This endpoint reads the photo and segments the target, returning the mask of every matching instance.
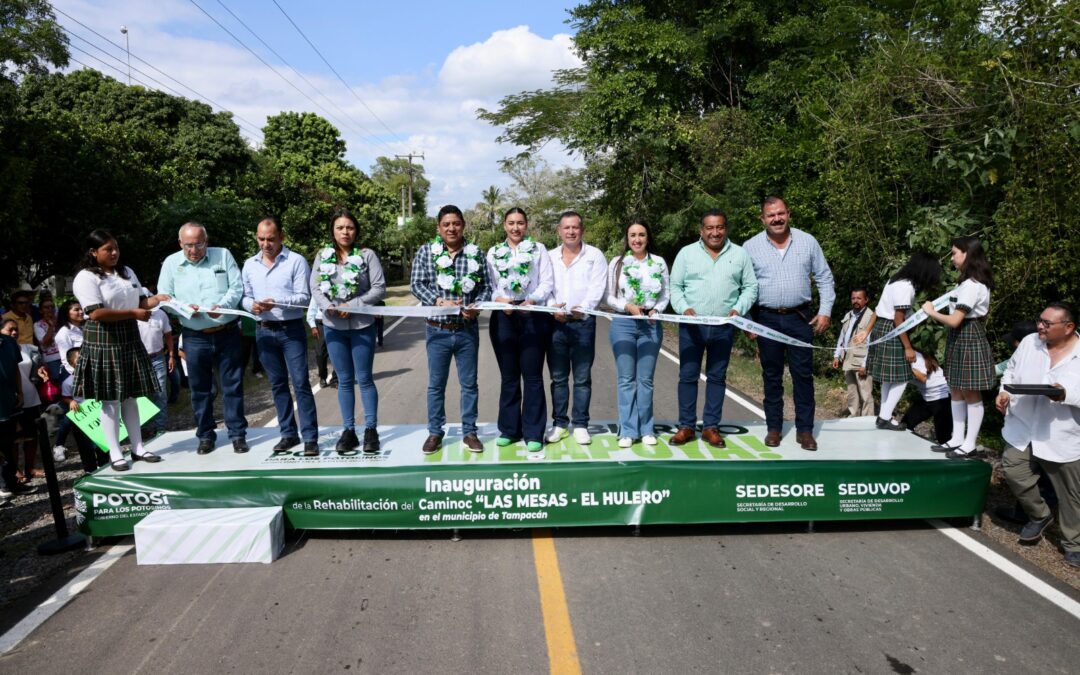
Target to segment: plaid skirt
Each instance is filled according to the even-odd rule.
[[[150,360],[141,341],[135,319],[116,322],[102,322],[87,320],[83,327],[84,339],[74,373],[74,383],[73,392],[76,397],[106,401],[121,401],[126,399],[152,395],[158,392],[157,380]]]
[[[998,383],[990,346],[987,339],[983,320],[965,320],[959,328],[948,331],[944,365],[944,372],[950,387],[967,390],[980,391],[994,389]]]
[[[913,379],[911,365],[904,359],[903,345],[897,336],[885,342],[869,346],[867,372],[876,381],[886,383],[908,382]],[[879,316],[876,321],[870,336],[870,341],[879,339],[895,328],[894,320],[884,319]]]

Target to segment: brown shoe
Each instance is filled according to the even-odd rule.
[[[433,454],[440,449],[443,436],[432,434],[426,439],[422,447],[423,454],[428,455]]]
[[[669,444],[679,446],[696,439],[696,433],[692,427],[680,427],[675,435],[673,435],[669,441]]]
[[[781,439],[781,433],[777,430],[769,430],[764,439],[764,444],[769,447],[776,447],[780,445]]]
[[[479,439],[476,433],[471,433],[463,437],[462,442],[467,446],[470,451],[477,453],[483,452],[484,448],[483,444]]]
[[[811,432],[799,432],[796,436],[796,440],[804,450],[812,451],[816,451],[818,447],[816,441]]]
[[[725,441],[715,428],[707,428],[702,431],[701,436],[703,440],[713,447],[725,447]]]

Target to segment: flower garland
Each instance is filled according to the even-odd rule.
[[[468,243],[464,246],[462,252],[466,258],[466,275],[462,278],[458,278],[453,271],[454,261],[441,238],[437,236],[430,244],[431,256],[436,272],[436,282],[440,289],[450,291],[458,296],[470,293],[476,286],[480,279],[479,272],[482,266],[479,248],[474,244]]]
[[[320,291],[330,299],[345,300],[355,295],[358,290],[358,280],[365,266],[359,247],[353,247],[346,259],[341,275],[343,282],[341,286],[332,282],[338,263],[336,250],[332,246],[323,249],[320,254],[320,262],[319,266],[320,276]]]
[[[626,296],[632,298],[632,304],[642,307],[655,305],[662,289],[662,270],[660,265],[654,262],[652,256],[647,254],[643,261],[639,261],[632,254],[628,253],[624,256],[620,279],[620,284]]]
[[[515,293],[521,293],[527,283],[531,266],[539,257],[539,249],[532,237],[526,237],[520,242],[515,251],[506,243],[499,244],[495,249],[493,255],[494,265],[501,279],[508,280],[510,290]]]

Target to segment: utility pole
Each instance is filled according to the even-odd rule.
[[[426,159],[423,153],[415,153],[411,152],[406,155],[395,155],[395,158],[400,159],[407,159],[409,163],[408,174],[409,178],[408,189],[408,218],[411,219],[413,215],[413,190],[414,174],[412,161],[415,156],[421,159]]]
[[[120,28],[121,33],[125,36],[125,47],[127,59],[127,83],[129,87],[131,84],[131,77],[130,54],[130,49],[128,28],[123,25]]]

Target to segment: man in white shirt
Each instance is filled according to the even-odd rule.
[[[1036,322],[1037,334],[1024,338],[1008,363],[996,401],[997,408],[1005,417],[1002,435],[1007,445],[1001,461],[1006,482],[1030,518],[1021,531],[1019,541],[1023,544],[1036,544],[1053,520],[1053,515],[1037,488],[1040,469],[1048,475],[1059,497],[1059,519],[1065,563],[1080,568],[1080,421],[1080,337],[1076,332],[1076,315],[1072,306],[1063,302],[1049,303]],[[1003,387],[1010,385],[1051,385],[1060,389],[1061,393],[1053,396],[1008,394]]]
[[[549,252],[553,267],[554,283],[554,298],[552,306],[563,308],[566,312],[554,314],[554,329],[548,355],[548,364],[551,381],[553,425],[546,438],[549,443],[557,442],[566,437],[572,420],[575,441],[579,444],[589,444],[592,438],[587,430],[591,395],[591,368],[595,354],[596,317],[581,313],[580,309],[596,309],[606,290],[607,261],[600,250],[583,242],[584,225],[581,215],[573,211],[567,211],[560,215],[558,233],[562,244]],[[569,379],[572,371],[573,377],[573,400],[572,419],[568,415],[570,400]]]
[[[137,322],[141,340],[152,364],[159,387],[158,393],[151,399],[160,411],[146,423],[147,439],[166,432],[167,420],[168,390],[168,375],[175,368],[172,345],[173,338],[171,325],[168,317],[163,310],[156,308],[151,311],[149,320],[145,322]],[[154,294],[144,286],[143,293],[148,296]]]

